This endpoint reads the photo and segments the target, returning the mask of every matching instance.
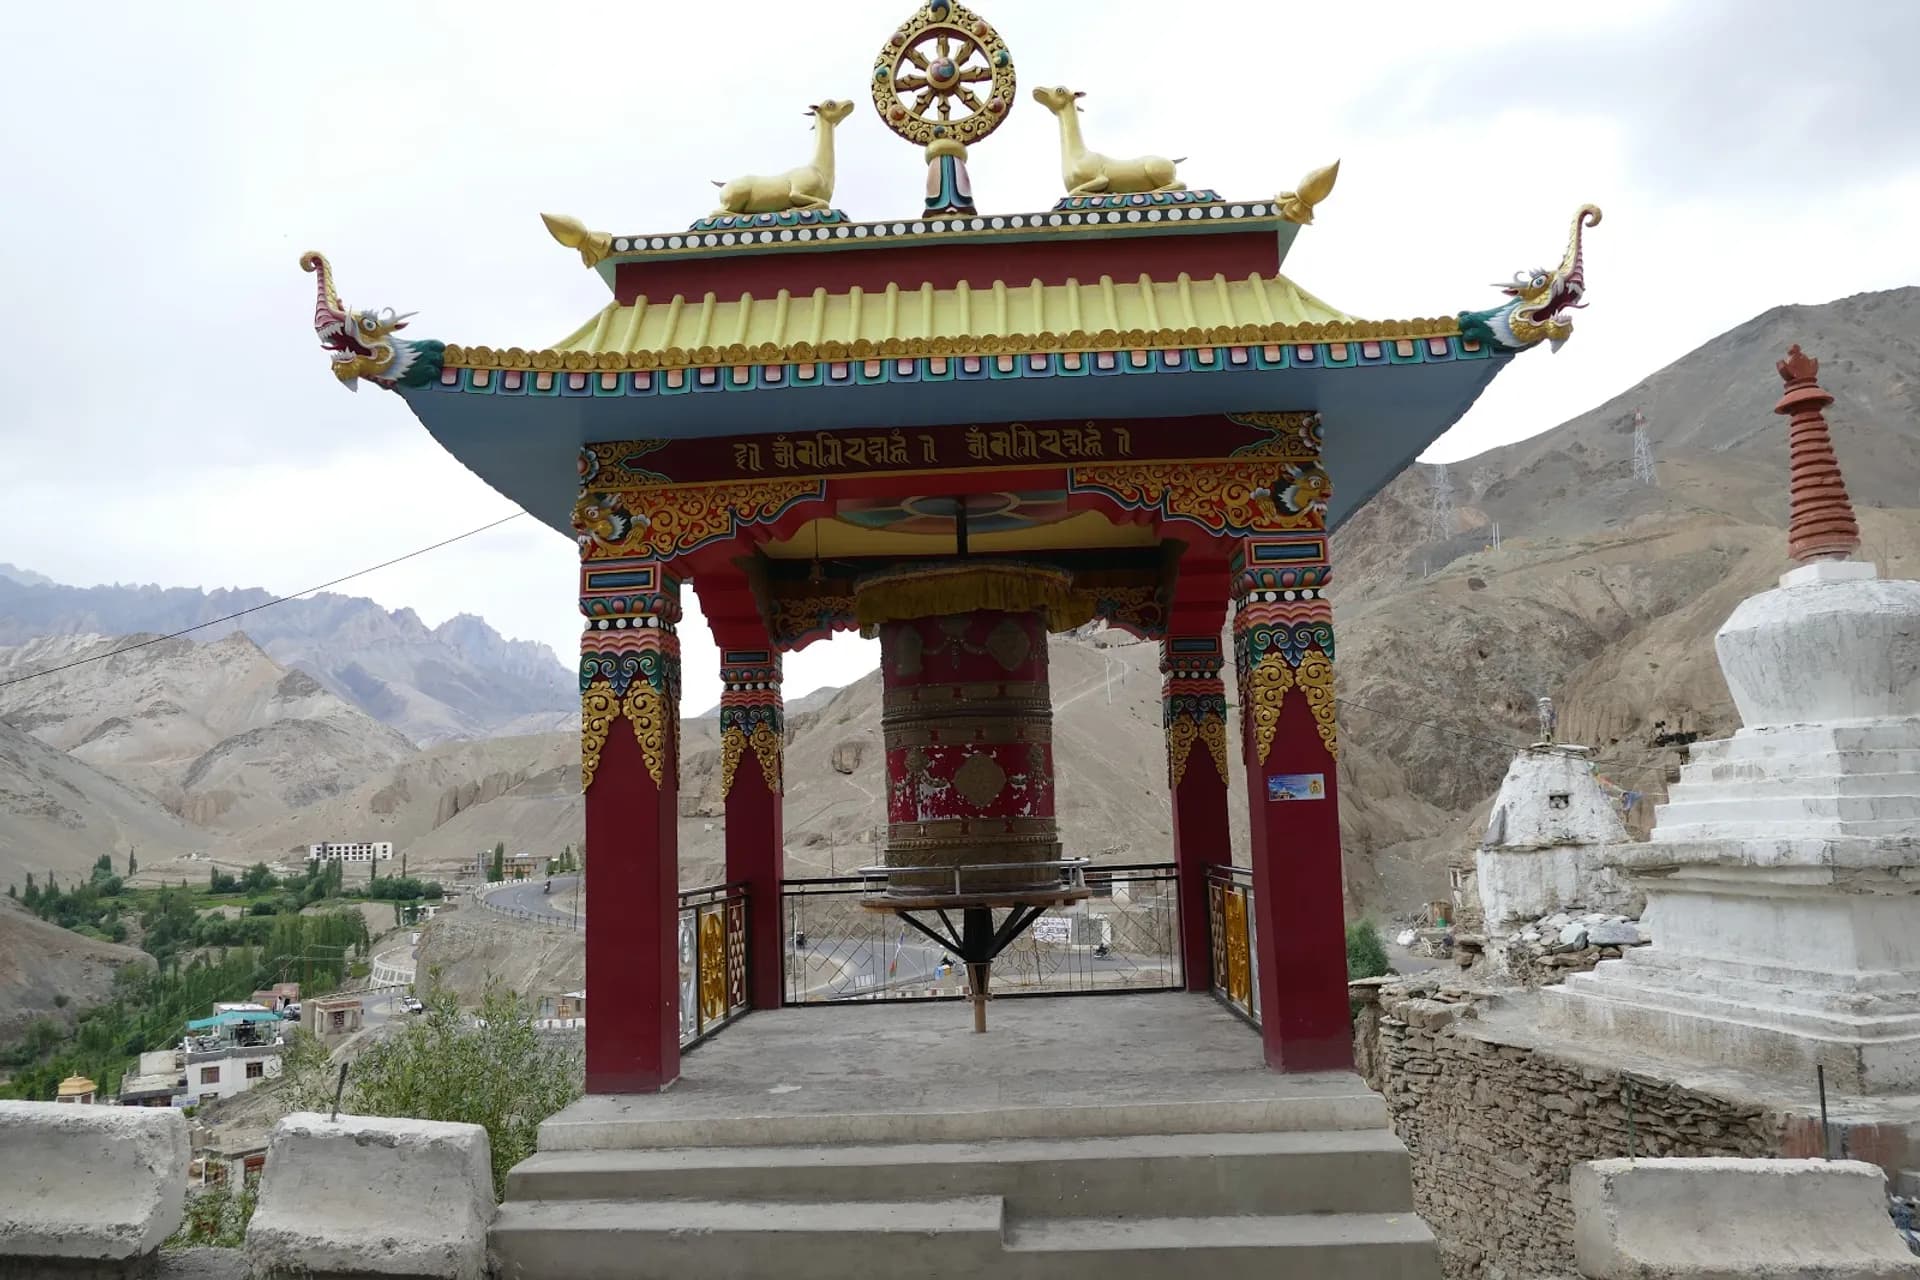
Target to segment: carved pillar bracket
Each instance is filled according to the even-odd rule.
[[[680,681],[679,643],[675,628],[681,616],[680,584],[651,559],[587,560],[582,567],[580,607],[587,620],[582,639],[579,678],[582,706],[582,790],[592,785],[613,722],[624,716],[634,729],[648,773],[656,787],[663,785],[670,754],[677,770]]]
[[[1225,659],[1218,636],[1172,636],[1162,644],[1163,700],[1163,726],[1166,738],[1170,787],[1177,790],[1186,772],[1194,745],[1204,744],[1223,784],[1228,780],[1228,768],[1225,689],[1221,674]]]
[[[731,794],[738,764],[750,750],[762,771],[768,792],[777,796],[783,793],[783,741],[784,731],[781,688],[782,672],[781,656],[769,649],[722,651],[721,664],[722,693],[720,716],[722,795]]]
[[[1235,652],[1239,700],[1248,723],[1256,765],[1267,762],[1286,697],[1296,688],[1304,696],[1328,755],[1338,760],[1338,740],[1333,682],[1334,634],[1328,591],[1331,573],[1325,534],[1248,537],[1234,563],[1233,587]]]

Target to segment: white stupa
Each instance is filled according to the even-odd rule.
[[[1695,746],[1646,843],[1611,847],[1607,861],[1647,897],[1645,923],[1654,941],[1548,992],[1552,1021],[1578,1033],[1598,1033],[1705,1062],[1811,1078],[1818,1064],[1842,1090],[1882,1094],[1920,1091],[1920,581],[1879,579],[1874,565],[1849,560],[1859,535],[1821,412],[1833,400],[1816,384],[1817,364],[1795,347],[1778,367],[1788,389],[1775,411],[1792,415],[1792,514],[1788,546],[1798,565],[1772,589],[1743,601],[1716,636],[1718,658],[1743,724],[1732,738]]]
[[[1515,755],[1497,795],[1485,834],[1475,854],[1475,884],[1489,937],[1557,911],[1583,909],[1624,910],[1631,904],[1631,894],[1604,864],[1614,847],[1630,840],[1618,806],[1601,788],[1588,747],[1555,742],[1552,700],[1540,698],[1541,739]]]

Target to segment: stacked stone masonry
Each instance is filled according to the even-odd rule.
[[[1740,1105],[1655,1079],[1559,1060],[1528,1048],[1494,1043],[1474,1035],[1474,1006],[1465,992],[1431,983],[1367,992],[1356,1014],[1356,1066],[1387,1101],[1394,1128],[1411,1154],[1416,1208],[1440,1239],[1444,1272],[1452,1280],[1527,1280],[1576,1277],[1569,1177],[1572,1165],[1587,1160],[1629,1156],[1770,1156],[1782,1146],[1781,1123],[1762,1108]]]

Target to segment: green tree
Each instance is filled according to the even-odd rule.
[[[111,854],[102,854],[94,863],[91,872],[91,879],[98,881],[114,875]]]
[[[581,1060],[577,1052],[543,1041],[534,1027],[532,1006],[498,986],[488,986],[475,1021],[462,1014],[454,997],[429,976],[425,1015],[408,1020],[399,1031],[361,1051],[349,1075],[341,1110],[354,1114],[471,1123],[485,1127],[490,1140],[496,1199],[503,1197],[507,1171],[534,1152],[539,1123],[582,1094]],[[336,1076],[324,1053],[296,1047],[284,1061],[286,1098],[298,1108],[328,1111]]]
[[[503,842],[498,842],[495,847],[493,855],[491,880],[498,882],[505,878],[504,869],[505,850]]]
[[[1369,920],[1360,920],[1348,925],[1346,932],[1347,961],[1350,981],[1381,976],[1389,971],[1390,965],[1384,942],[1376,926]]]
[[[127,877],[130,878],[137,872],[137,860],[135,848],[130,848],[128,858]]]

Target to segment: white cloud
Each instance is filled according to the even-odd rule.
[[[10,364],[0,435],[0,541],[10,558],[64,580],[299,588],[484,523],[507,505],[434,445],[395,396],[339,392],[312,340],[300,250],[326,249],[350,303],[419,310],[418,331],[447,340],[544,346],[604,303],[604,287],[540,229],[539,211],[567,212],[619,233],[678,227],[708,208],[708,180],[793,163],[809,144],[801,107],[829,95],[863,104],[839,133],[840,204],[859,217],[912,209],[921,191],[920,157],[865,112],[866,68],[911,0],[849,0],[803,12],[770,0],[718,10],[602,3],[553,10],[469,4],[385,5],[377,16],[260,5],[152,6],[128,2],[9,10],[0,93],[5,346]],[[1337,155],[1341,186],[1297,243],[1288,273],[1339,307],[1371,317],[1441,314],[1493,303],[1489,282],[1558,256],[1573,207],[1592,199],[1608,212],[1588,243],[1589,308],[1565,351],[1522,358],[1430,456],[1448,460],[1554,426],[1765,307],[1920,281],[1920,252],[1905,218],[1920,193],[1914,90],[1892,59],[1920,43],[1920,7],[1847,0],[1825,4],[1816,34],[1783,3],[1414,6],[1253,6],[1236,0],[981,0],[1014,49],[1025,90],[1063,81],[1087,91],[1085,129],[1096,147],[1187,155],[1187,177],[1233,195],[1268,195]],[[523,520],[348,587],[435,621],[465,609],[570,656],[577,630],[571,544]],[[972,170],[983,205],[1042,208],[1058,189],[1054,123],[1024,96],[1006,128],[975,151]],[[789,659],[790,691],[845,680],[871,664],[872,648],[844,638]],[[689,710],[717,700],[713,652],[696,617],[684,629]]]

